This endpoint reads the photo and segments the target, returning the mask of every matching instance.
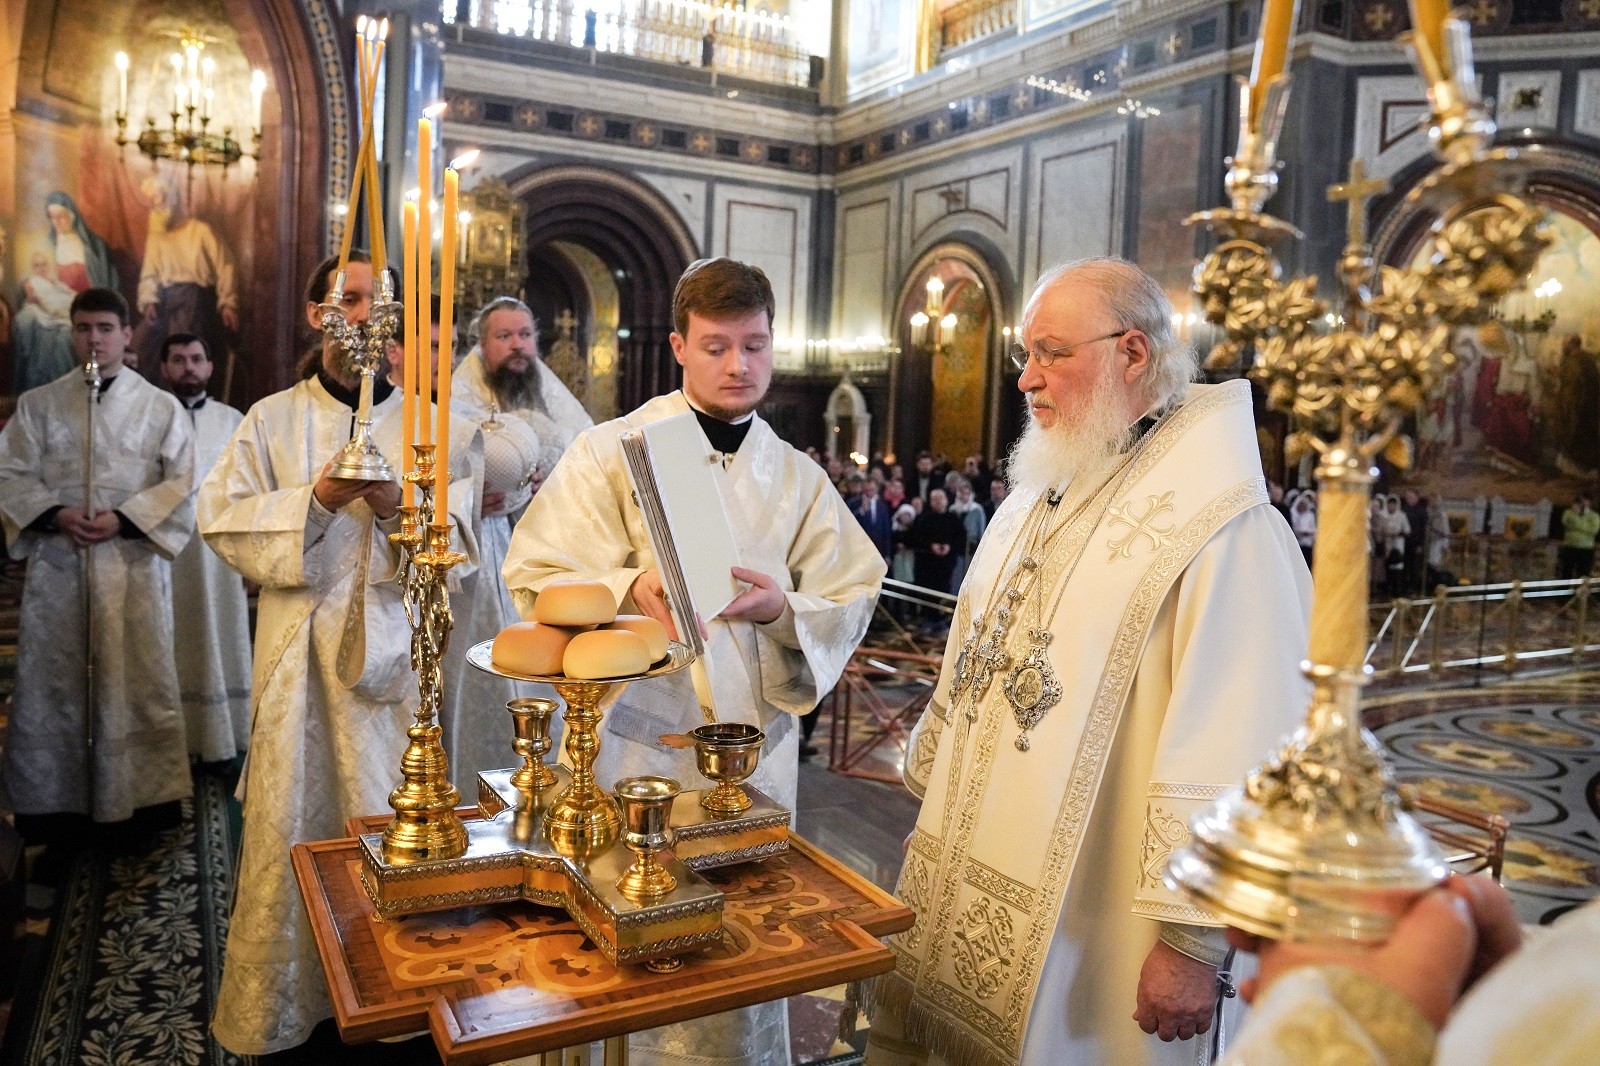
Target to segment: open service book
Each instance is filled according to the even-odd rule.
[[[695,618],[711,621],[741,590],[730,569],[740,563],[735,539],[714,472],[720,458],[709,446],[692,411],[655,422],[622,435],[621,446],[650,537],[678,634],[699,656],[705,650]]]

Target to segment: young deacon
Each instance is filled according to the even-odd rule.
[[[721,257],[692,264],[675,288],[673,350],[683,372],[683,388],[579,435],[533,500],[513,536],[503,575],[524,617],[530,616],[540,589],[554,581],[579,578],[604,582],[621,609],[672,623],[642,514],[633,498],[619,442],[623,433],[660,419],[694,410],[710,450],[722,458],[713,468],[738,542],[741,564],[731,574],[747,587],[719,616],[707,621],[707,649],[717,710],[722,719],[759,725],[768,739],[752,784],[784,806],[794,807],[797,780],[798,718],[808,712],[836,682],[867,626],[885,568],[882,558],[818,465],[782,441],[756,412],[772,374],[773,291],[762,271]],[[631,774],[663,774],[688,788],[711,787],[696,771],[693,752],[663,749],[657,738],[702,724],[687,671],[629,686],[605,716],[597,774],[602,787]],[[636,1061],[648,1063],[764,1063],[788,1060],[787,1029],[782,1002],[637,1035],[630,1041]]]
[[[23,394],[0,436],[0,523],[12,558],[26,559],[13,714],[7,748],[6,774],[20,832],[31,839],[59,838],[86,814],[99,823],[121,822],[144,810],[141,826],[176,822],[177,801],[192,791],[174,662],[170,562],[193,536],[194,443],[180,403],[122,365],[131,336],[127,304],[117,292],[88,288],[71,303],[72,343],[79,365],[97,362],[101,381],[94,409],[93,501],[85,500],[88,390],[78,369]],[[84,581],[87,566],[94,576],[86,600],[94,622],[94,706],[87,710],[86,639]]]

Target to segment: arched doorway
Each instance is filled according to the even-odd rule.
[[[208,285],[219,305],[231,287],[238,329],[223,331],[213,390],[240,406],[290,383],[303,319],[300,297],[306,276],[328,247],[329,193],[347,187],[350,147],[345,122],[349,112],[338,24],[328,0],[224,0],[210,5],[181,0],[109,0],[89,6],[54,0],[30,0],[15,7],[0,41],[15,77],[0,85],[0,102],[14,119],[0,134],[0,223],[5,227],[8,277],[23,279],[45,273],[54,284],[111,284],[139,310],[160,283],[147,272],[153,202],[167,198],[181,215],[207,227],[226,254],[231,280]],[[135,146],[115,144],[118,80],[111,61],[118,50],[129,54],[127,130],[131,140],[144,125],[147,108],[164,124],[173,84],[168,60],[186,32],[196,34],[215,72],[212,127],[230,126],[248,151],[251,145],[249,79],[253,67],[266,73],[260,159],[222,168],[151,162]],[[25,376],[48,371],[50,338],[30,320],[4,367],[13,391]],[[18,316],[30,310],[25,292],[8,308]],[[76,262],[77,244],[86,242],[85,270]],[[153,176],[168,184],[169,195],[157,196]],[[68,227],[51,236],[57,217]],[[43,301],[29,318],[42,321]]]
[[[896,302],[895,328],[900,349],[891,369],[889,436],[898,459],[909,463],[923,449],[946,455],[957,466],[967,455],[980,454],[995,459],[1020,432],[1020,403],[1008,403],[1007,389],[1014,391],[1016,373],[1007,371],[1003,353],[1004,331],[1010,324],[1000,280],[985,258],[965,243],[947,242],[928,251],[913,265]]]
[[[533,172],[509,183],[528,206],[528,275],[524,295],[541,321],[541,344],[548,350],[561,311],[568,310],[581,320],[580,330],[590,358],[591,414],[598,418],[609,408],[623,414],[651,397],[676,389],[679,375],[670,347],[672,287],[698,253],[696,243],[678,213],[653,189],[631,177],[598,167],[564,166]]]

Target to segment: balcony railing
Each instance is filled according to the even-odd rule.
[[[767,83],[803,87],[811,84],[811,56],[799,43],[789,18],[678,0],[472,0],[468,23],[475,28],[573,47],[674,64],[707,68],[729,75]],[[451,21],[454,6],[446,4],[447,21]]]
[[[1017,0],[961,0],[940,13],[940,52],[944,53],[998,33],[1014,28],[1017,23]]]

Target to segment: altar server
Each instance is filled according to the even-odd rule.
[[[238,1054],[263,1055],[298,1045],[333,1008],[288,858],[295,843],[344,835],[347,818],[386,813],[418,695],[410,658],[410,631],[396,577],[402,557],[388,535],[398,530],[399,482],[346,480],[330,476],[327,465],[350,438],[360,380],[349,354],[327,334],[314,375],[253,405],[199,492],[200,527],[209,545],[230,565],[262,587],[258,612],[251,754],[243,777],[244,829],[238,885],[213,1029],[221,1044]],[[450,499],[457,550],[467,552],[466,573],[476,564],[470,453],[453,433]],[[375,384],[373,438],[395,471],[401,470],[401,395],[380,377]],[[341,306],[347,322],[365,323],[373,292],[372,269],[359,253],[349,264]],[[337,261],[329,259],[316,269],[306,291],[306,320],[318,330]]]
[[[31,839],[61,838],[84,813],[99,823],[121,822],[145,811],[143,823],[176,821],[176,801],[192,792],[174,662],[170,561],[193,536],[193,442],[179,402],[122,365],[131,336],[128,307],[119,293],[89,288],[75,297],[70,308],[72,346],[79,365],[98,363],[100,383],[94,408],[93,501],[85,501],[89,391],[79,369],[24,393],[0,435],[0,522],[11,557],[26,561],[12,718],[6,748],[6,776],[19,831]],[[86,709],[89,665],[94,669],[94,707]],[[88,653],[85,600],[93,621],[93,652]],[[86,567],[93,576],[85,598]]]
[[[1246,382],[1190,387],[1196,355],[1172,334],[1172,307],[1159,284],[1133,263],[1102,257],[1046,272],[1024,311],[1017,361],[1032,418],[1007,467],[1014,487],[976,551],[960,594],[939,683],[909,745],[904,779],[923,801],[896,893],[917,912],[916,926],[891,940],[898,968],[876,982],[868,1063],[1126,1064],[1203,1062],[1218,997],[1217,968],[1227,949],[1216,920],[1162,883],[1169,855],[1189,840],[1189,817],[1246,774],[1302,717],[1310,693],[1299,668],[1307,653],[1310,578],[1292,533],[1267,500]]]
[[[755,411],[771,381],[774,296],[765,275],[756,267],[723,258],[696,262],[679,280],[674,296],[673,352],[683,371],[683,390],[653,399],[629,414],[579,435],[516,526],[503,575],[520,610],[528,617],[541,588],[553,581],[580,578],[601,581],[611,589],[621,611],[646,614],[673,625],[642,514],[633,497],[619,443],[623,433],[663,418],[693,411],[711,449],[721,457],[713,468],[734,530],[741,564],[731,572],[746,588],[717,618],[705,620],[707,653],[717,712],[722,719],[759,725],[768,737],[751,785],[792,809],[797,787],[798,720],[834,686],[866,629],[885,568],[882,557],[818,465],[782,441]],[[685,732],[703,721],[687,671],[630,685],[606,712],[596,772],[602,787],[631,774],[662,774],[695,789],[710,786],[696,771],[693,752],[664,748],[660,735]],[[788,1061],[787,1030],[782,1001],[638,1035],[630,1041],[636,1061],[648,1063],[763,1063]]]
[[[171,564],[174,616],[186,635],[174,648],[190,755],[206,762],[230,760],[249,746],[251,657],[247,598],[242,579],[196,535]],[[163,381],[184,406],[194,436],[196,486],[211,471],[244,415],[206,392],[215,365],[205,339],[193,333],[173,333],[166,338],[161,350],[160,370]]]
[[[481,428],[485,481],[479,531],[480,567],[451,598],[456,624],[443,673],[443,735],[457,787],[474,796],[476,772],[515,764],[511,721],[504,708],[509,699],[532,695],[555,696],[549,686],[513,682],[467,667],[464,655],[473,644],[493,638],[503,627],[521,619],[500,575],[516,520],[576,436],[594,424],[584,408],[543,361],[538,351],[536,325],[531,310],[517,298],[503,295],[485,304],[471,327],[478,346],[462,360],[453,379],[451,400],[463,420]]]

